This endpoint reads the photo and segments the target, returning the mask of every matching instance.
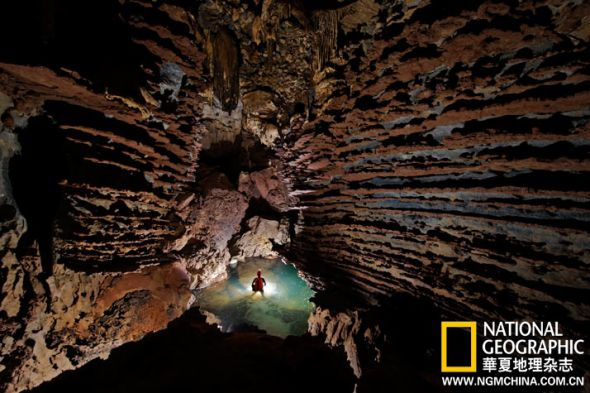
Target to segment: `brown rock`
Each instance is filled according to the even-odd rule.
[[[288,223],[286,220],[281,222],[262,218],[257,216],[249,219],[248,224],[249,230],[244,233],[237,241],[235,246],[239,251],[237,257],[241,259],[252,257],[271,258],[275,258],[279,256],[277,252],[273,250],[273,244],[281,245],[285,245],[289,242]]]
[[[289,199],[287,186],[285,181],[280,174],[278,174],[274,166],[260,171],[249,173],[241,173],[239,179],[239,191],[242,192],[250,198],[261,198],[267,202],[271,206],[278,211],[286,211],[289,207]]]

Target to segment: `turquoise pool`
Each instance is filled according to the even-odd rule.
[[[197,304],[201,309],[213,314],[220,320],[220,329],[227,332],[235,330],[248,325],[255,326],[274,336],[285,337],[289,335],[303,335],[307,330],[307,319],[314,306],[309,300],[314,293],[303,279],[299,276],[296,268],[292,265],[284,263],[279,259],[270,260],[258,258],[252,258],[235,266],[229,265],[228,279],[199,291],[197,295]],[[264,294],[253,293],[251,289],[251,283],[258,269],[262,270],[262,274],[267,283]]]

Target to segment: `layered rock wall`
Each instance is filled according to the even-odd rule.
[[[273,147],[288,130],[293,107],[307,87],[306,68],[269,55],[265,45],[290,35],[289,47],[307,51],[308,34],[291,23],[280,25],[291,13],[284,4],[250,5],[221,2],[188,3],[181,1],[161,3],[139,0],[86,2],[41,0],[2,5],[2,15],[11,15],[14,23],[1,25],[0,68],[0,197],[2,260],[0,271],[0,386],[14,392],[29,388],[98,356],[107,356],[112,348],[164,327],[194,302],[192,291],[224,278],[233,250],[239,257],[276,256],[275,246],[285,247],[289,240],[289,190]],[[273,87],[275,77],[283,75],[284,86]],[[266,21],[254,29],[254,21]]]
[[[194,184],[199,131],[192,112],[201,104],[196,95],[204,86],[200,67],[206,55],[194,43],[194,33],[187,11],[175,5],[156,7],[146,2],[129,2],[115,11],[110,3],[89,3],[86,10],[70,2],[59,4],[51,1],[29,4],[30,9],[5,10],[31,34],[15,35],[12,43],[4,43],[0,61],[2,160],[2,248],[0,332],[0,386],[12,392],[35,386],[69,368],[76,367],[97,356],[106,356],[114,346],[143,337],[145,333],[164,328],[169,321],[181,315],[191,303],[191,277],[185,262],[165,251],[165,245],[183,233],[185,223],[179,215],[177,197]],[[36,17],[50,18],[39,32]],[[131,16],[141,11],[144,20]],[[97,30],[97,19],[102,19],[102,29]]]
[[[322,69],[314,74],[316,115],[290,143],[290,161],[303,211],[294,250],[304,269],[322,278],[325,286],[344,289],[374,303],[384,296],[402,292],[429,299],[450,315],[462,318],[538,319],[567,321],[567,328],[585,336],[590,313],[589,250],[589,121],[588,2],[570,1],[471,2],[416,2],[384,2],[373,15],[366,6],[365,24],[358,21],[360,14],[341,11],[338,30],[340,43]]]

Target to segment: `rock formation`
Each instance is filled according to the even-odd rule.
[[[347,38],[330,65],[314,76],[317,117],[307,122],[291,145],[293,178],[300,180],[300,206],[306,208],[294,248],[304,270],[324,278],[324,284],[351,288],[370,303],[382,296],[401,291],[429,299],[451,315],[469,318],[539,318],[566,321],[573,334],[585,334],[589,312],[588,295],[588,194],[583,185],[588,174],[588,63],[585,59],[589,40],[583,19],[589,4],[565,2],[473,3],[469,4],[422,2],[398,2],[381,6],[378,17],[348,33],[350,15],[341,16],[341,32]]]
[[[237,254],[238,258],[258,257],[267,258],[277,258],[279,255],[275,250],[275,245],[284,246],[289,243],[288,225],[288,221],[284,220],[280,222],[278,221],[270,220],[255,216],[247,221],[248,229],[237,241],[235,245],[239,250]]]
[[[389,323],[378,323],[396,298],[429,303],[434,309],[431,318],[559,320],[573,336],[587,337],[590,313],[589,165],[590,97],[588,0],[499,1],[366,0],[342,1],[255,0],[251,1],[37,0],[0,4],[0,12],[12,20],[0,28],[0,387],[12,393],[32,388],[66,370],[108,355],[113,348],[165,327],[193,304],[192,290],[225,278],[225,267],[232,257],[286,255],[317,290],[317,311],[310,318],[310,331],[333,345],[343,344],[357,376],[364,375],[364,359],[382,359]]]

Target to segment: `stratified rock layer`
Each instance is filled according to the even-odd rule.
[[[179,199],[189,193],[195,181],[200,133],[194,114],[201,112],[202,101],[197,96],[207,86],[201,67],[207,55],[194,42],[193,20],[186,10],[172,3],[158,7],[149,2],[133,1],[114,9],[106,2],[92,2],[80,7],[74,2],[7,5],[4,11],[29,32],[2,44],[0,63],[0,135],[2,238],[0,282],[0,390],[17,391],[29,388],[98,356],[107,356],[113,347],[163,328],[187,309],[193,298],[189,290],[196,278],[186,261],[167,247],[193,223],[182,219]]]
[[[304,269],[322,278],[324,285],[353,291],[371,302],[400,291],[427,298],[449,314],[462,318],[480,318],[561,320],[576,335],[586,335],[590,313],[590,257],[588,176],[590,79],[588,57],[587,2],[449,2],[420,1],[414,2],[386,2],[365,24],[350,31],[348,15],[338,20],[342,44],[314,77],[317,115],[291,143],[289,161],[304,210],[293,249]]]
[[[243,255],[276,255],[275,245],[286,246],[290,224],[286,215],[292,201],[273,147],[290,126],[289,114],[309,85],[306,61],[286,63],[282,56],[270,58],[258,44],[277,39],[278,29],[293,36],[288,45],[307,54],[309,35],[294,23],[278,26],[292,15],[286,5],[267,7],[211,2],[190,5],[182,1],[158,3],[140,0],[87,2],[45,0],[1,5],[3,15],[12,15],[14,24],[2,24],[0,48],[0,244],[0,388],[10,391],[24,390],[99,356],[106,357],[112,348],[164,327],[194,301],[191,291],[226,277],[225,268],[231,257],[230,248],[242,237]],[[249,233],[248,222],[254,217],[271,224],[273,234],[257,225]],[[257,43],[251,40],[253,20],[263,13],[264,25],[259,26]],[[243,7],[244,21],[232,27],[233,17]],[[282,76],[284,84],[273,91],[270,87],[275,76]],[[246,243],[265,241],[262,246]]]

